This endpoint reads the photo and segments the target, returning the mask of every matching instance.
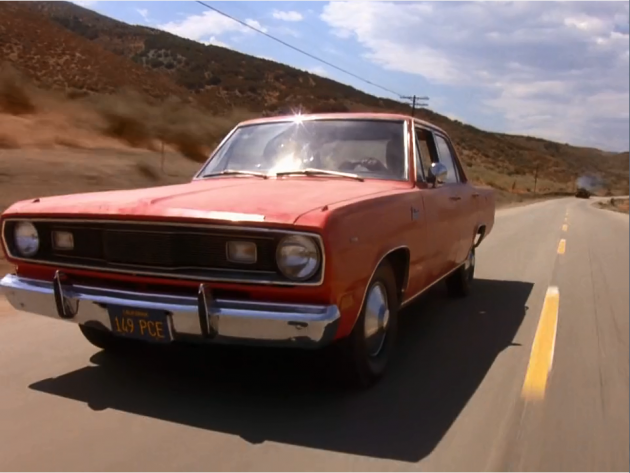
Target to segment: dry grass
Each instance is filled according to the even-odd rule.
[[[85,99],[85,103],[90,105],[104,121],[104,134],[120,140],[134,147],[156,150],[163,142],[187,157],[197,162],[204,162],[211,150],[235,124],[254,115],[243,110],[234,110],[227,116],[217,116],[175,99],[168,100],[162,103],[148,101],[144,96],[132,91],[125,91],[113,97],[96,96]]]
[[[4,135],[5,134],[0,134],[0,149],[14,149],[19,148],[19,142],[10,136]]]
[[[130,89],[124,89],[113,95],[64,93],[38,89],[7,64],[0,66],[0,128],[0,148],[9,149],[24,147],[47,148],[63,147],[79,149],[111,148],[118,149],[127,147],[161,151],[163,143],[167,151],[174,150],[196,162],[203,162],[214,147],[235,124],[254,115],[244,110],[236,109],[225,115],[215,115],[175,98],[162,101],[155,100]]]
[[[28,88],[26,79],[12,67],[5,64],[0,69],[0,112],[16,115],[32,114],[37,110],[32,99],[33,92]]]

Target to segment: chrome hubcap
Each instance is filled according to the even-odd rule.
[[[465,264],[465,269],[468,270],[472,267],[476,266],[475,265],[475,252],[471,250],[469,253],[468,257]]]
[[[378,355],[383,347],[390,315],[386,290],[383,284],[378,282],[370,288],[366,301],[364,321],[364,331],[367,350],[369,355],[373,357]]]

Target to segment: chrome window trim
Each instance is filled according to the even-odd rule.
[[[435,132],[433,134],[440,136],[446,143],[450,151],[457,174],[458,180],[457,184],[464,184],[468,182],[468,178],[463,167],[462,161],[460,155],[458,154],[452,139],[443,131]]]
[[[448,149],[451,156],[451,160],[453,164],[453,169],[455,170],[456,178],[457,182],[446,182],[443,184],[448,184],[452,185],[457,184],[462,184],[463,182],[460,175],[459,163],[457,157],[456,157],[451,143],[448,137],[444,134],[440,132],[433,132],[434,136],[442,139],[446,145]],[[435,144],[438,155],[441,159],[439,146],[438,146],[437,141]]]
[[[419,146],[417,131],[417,126],[415,122],[411,122],[412,129],[414,152],[414,173],[415,171],[414,183],[427,183],[426,176],[423,163],[421,158],[422,154],[421,150]],[[416,167],[419,163],[419,169]],[[416,157],[416,150],[418,154]]]
[[[78,269],[96,272],[104,272],[118,274],[140,275],[150,277],[184,280],[229,283],[236,283],[284,286],[321,286],[324,281],[326,266],[326,256],[323,238],[318,233],[259,227],[233,226],[229,225],[156,221],[146,221],[107,219],[35,218],[21,217],[8,217],[2,220],[1,238],[3,245],[8,256],[13,260],[54,267]],[[268,234],[300,235],[312,238],[316,241],[322,256],[320,276],[317,280],[304,282],[264,280],[243,278],[237,279],[208,276],[200,276],[180,275],[150,271],[104,268],[75,264],[68,264],[21,257],[12,254],[5,238],[6,223],[20,221],[37,222],[94,224],[110,224],[158,226],[170,226],[184,228],[215,229]]]
[[[403,144],[404,148],[404,153],[405,171],[406,175],[404,180],[408,181],[412,180],[411,172],[409,163],[410,159],[410,155],[409,142],[410,138],[409,129],[409,125],[408,121],[404,121],[403,124],[404,129],[403,134],[404,134],[403,138],[404,142]]]

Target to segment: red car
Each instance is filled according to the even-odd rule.
[[[380,378],[396,344],[397,312],[438,281],[445,280],[450,294],[463,297],[470,291],[475,265],[475,248],[493,229],[495,207],[493,191],[474,187],[468,180],[448,135],[438,127],[405,115],[344,113],[266,118],[240,123],[227,135],[190,183],[144,189],[37,198],[13,204],[1,216],[3,249],[16,270],[0,281],[9,302],[18,310],[77,323],[84,336],[97,347],[111,351],[130,341],[160,343],[196,341],[236,344],[263,344],[318,349],[334,344],[348,379],[365,388]]]

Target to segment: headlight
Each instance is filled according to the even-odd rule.
[[[276,256],[278,266],[283,275],[292,280],[301,281],[308,279],[314,275],[320,266],[321,258],[317,244],[310,238],[298,235],[292,235],[283,238],[280,242],[277,249]]]
[[[18,222],[14,229],[14,241],[17,249],[21,256],[27,257],[31,257],[35,255],[39,248],[39,238],[38,233],[34,225],[28,222]]]

